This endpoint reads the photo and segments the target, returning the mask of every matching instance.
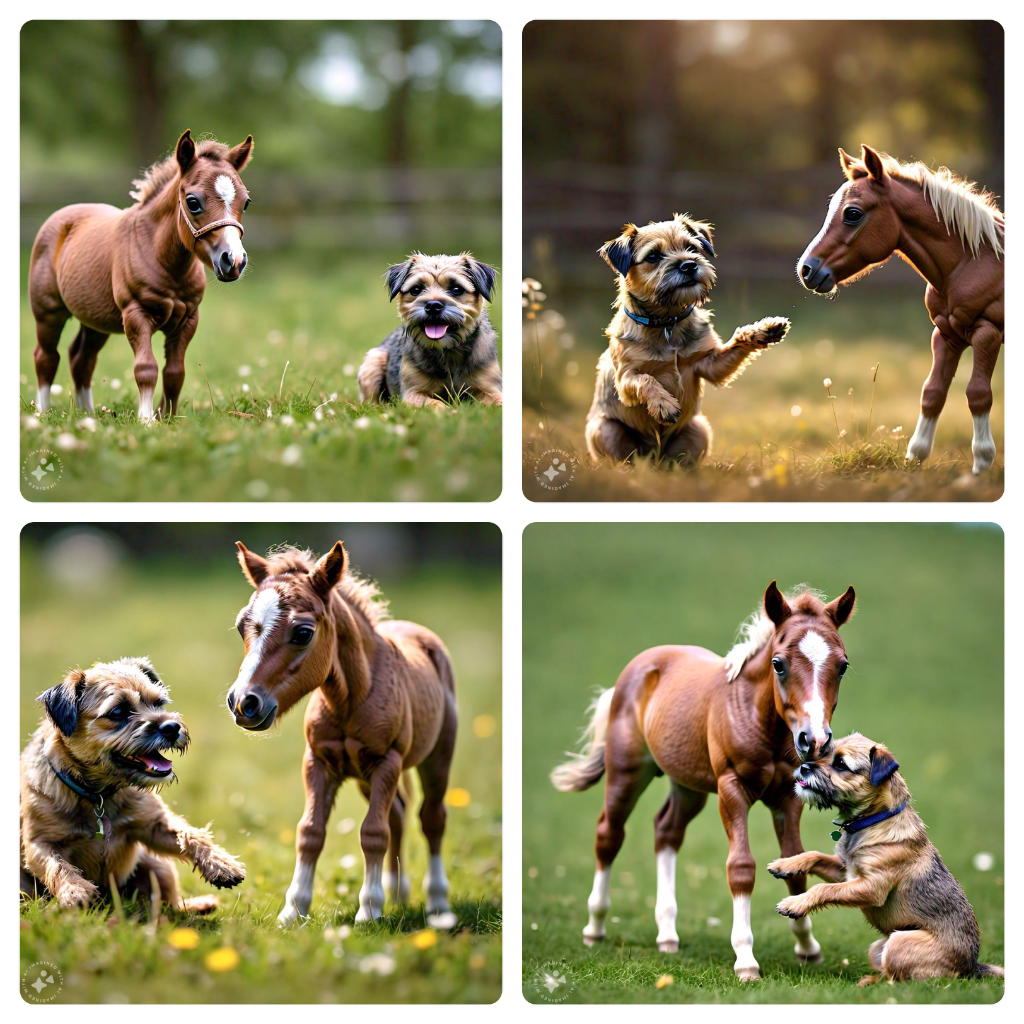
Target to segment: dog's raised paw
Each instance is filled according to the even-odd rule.
[[[207,882],[218,888],[231,888],[241,883],[245,878],[245,867],[241,862],[226,859],[224,860],[211,860],[202,865],[201,872]]]
[[[98,888],[92,883],[84,879],[79,882],[73,882],[62,886],[57,896],[57,903],[62,907],[70,908],[85,907],[91,904],[98,894]]]
[[[677,402],[671,399],[667,399],[659,402],[652,403],[648,409],[649,414],[660,423],[667,424],[674,424],[679,420],[681,413],[681,409]]]
[[[757,332],[755,336],[758,343],[767,346],[779,343],[784,339],[791,325],[787,317],[769,317],[761,320],[755,326]]]

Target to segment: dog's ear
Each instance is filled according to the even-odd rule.
[[[36,699],[44,705],[47,715],[63,735],[70,737],[76,729],[78,718],[79,704],[86,679],[85,673],[80,670],[72,670],[61,683],[47,690]]]
[[[827,615],[833,620],[837,627],[841,627],[853,615],[856,597],[852,584],[843,595],[829,603],[824,609]]]
[[[393,301],[410,273],[412,268],[412,260],[411,258],[402,263],[391,265],[386,272],[386,286],[389,292],[389,301]]]
[[[899,769],[899,764],[886,749],[875,746],[870,749],[870,770],[869,779],[872,786],[878,787]]]
[[[674,218],[699,237],[698,241],[707,256],[712,258],[717,257],[713,245],[713,228],[711,224],[693,219],[687,214],[675,213]]]
[[[191,136],[190,129],[187,129],[180,137],[177,143],[175,155],[181,173],[185,173],[195,159],[196,149],[194,141]]]
[[[250,159],[253,147],[253,138],[250,134],[243,142],[230,149],[226,157],[227,162],[234,166],[237,171],[241,171]]]
[[[778,627],[791,615],[792,611],[786,599],[777,586],[777,582],[773,580],[766,590],[764,597],[764,609],[770,620]]]
[[[612,269],[625,278],[633,264],[635,238],[638,230],[635,224],[629,223],[624,225],[622,234],[617,238],[606,242],[598,251]]]
[[[470,254],[466,253],[463,258],[468,274],[476,289],[486,301],[491,301],[492,291],[496,277],[496,271],[492,267],[473,258]]]
[[[157,685],[163,685],[149,658],[144,656],[139,657],[129,657],[122,659],[125,663],[133,665],[139,669],[152,682]]]
[[[309,574],[309,578],[312,586],[322,599],[326,600],[333,589],[344,576],[348,568],[348,556],[342,542],[338,541],[328,553],[323,556]]]
[[[241,541],[237,541],[236,546],[238,550],[238,558],[243,574],[253,587],[257,588],[269,576],[269,565],[267,561],[256,553],[249,551]]]

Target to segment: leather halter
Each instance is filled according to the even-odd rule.
[[[179,214],[184,217],[185,222],[193,236],[196,240],[219,228],[226,227],[235,227],[239,232],[240,236],[244,236],[244,228],[238,220],[229,217],[214,221],[199,228],[194,227],[182,200],[179,194]]]

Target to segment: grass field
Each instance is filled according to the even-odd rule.
[[[36,903],[21,910],[21,970],[38,961],[53,962],[64,975],[60,1002],[234,1003],[493,1002],[501,993],[500,577],[490,571],[430,570],[392,584],[380,581],[396,617],[411,618],[437,631],[453,652],[460,709],[460,730],[453,770],[444,853],[459,928],[450,935],[426,928],[421,891],[427,848],[414,814],[404,844],[415,900],[406,910],[390,907],[382,923],[353,926],[363,870],[357,832],[366,806],[354,786],[344,786],[330,821],[328,840],[318,866],[311,918],[300,927],[283,933],[275,923],[294,865],[294,829],[302,811],[302,709],[298,708],[268,734],[256,738],[235,728],[221,703],[227,684],[235,677],[243,650],[232,621],[251,591],[230,559],[198,578],[194,564],[153,563],[108,582],[106,588],[75,593],[55,586],[33,550],[26,551],[22,568],[22,626],[21,740],[38,725],[39,707],[33,699],[72,666],[132,654],[149,653],[192,733],[191,751],[175,768],[180,782],[164,790],[164,799],[196,825],[211,821],[217,840],[247,864],[247,878],[239,888],[222,892],[223,909],[209,919],[148,922],[146,914],[64,911]],[[186,894],[213,892],[198,875],[179,869]]]
[[[769,814],[761,804],[750,811],[751,846],[760,871],[753,895],[754,952],[764,980],[744,985],[734,980],[730,897],[725,877],[727,840],[713,799],[689,827],[678,864],[679,955],[660,954],[655,943],[654,903],[656,890],[652,818],[665,799],[665,780],[654,780],[630,818],[625,844],[613,867],[608,939],[592,950],[581,942],[593,872],[594,829],[603,799],[603,782],[584,794],[557,793],[546,775],[576,743],[594,690],[612,686],[624,665],[644,648],[661,643],[693,643],[723,653],[773,577],[786,589],[804,580],[834,597],[852,583],[858,592],[857,614],[842,632],[851,664],[832,723],[837,736],[858,730],[891,746],[932,839],[973,904],[981,928],[983,960],[1004,964],[1003,929],[1003,541],[997,527],[906,525],[531,525],[524,537],[524,993],[531,1002],[549,1001],[537,971],[555,968],[571,983],[557,998],[588,1003],[671,1002],[994,1002],[1003,994],[996,980],[926,982],[858,989],[855,981],[868,971],[866,951],[875,934],[856,909],[830,909],[814,916],[814,931],[825,955],[822,966],[798,968],[788,923],[773,911],[787,889],[762,868],[779,854]],[[831,851],[831,813],[807,810],[801,825],[805,848]],[[977,870],[972,861],[982,851],[995,857],[991,871]]]
[[[409,501],[422,500],[491,501],[501,493],[501,410],[466,401],[454,413],[360,405],[355,374],[366,351],[381,342],[398,321],[380,280],[388,257],[369,253],[361,262],[317,252],[287,258],[256,252],[242,281],[230,286],[211,280],[200,310],[200,326],[187,354],[185,387],[177,420],[145,426],[135,420],[137,397],[130,347],[124,335],[112,335],[100,355],[93,389],[97,415],[89,418],[68,408],[73,394],[67,352],[78,326],[73,320],[65,327],[52,410],[40,419],[29,405],[37,390],[32,358],[36,332],[26,296],[27,257],[22,259],[21,358],[21,414],[22,494],[32,501]],[[60,459],[60,481],[42,490],[28,485],[38,449],[46,449]],[[500,333],[501,306],[499,297],[489,313]],[[162,366],[162,334],[153,348]]]
[[[930,370],[930,326],[918,285],[893,287],[865,284],[844,289],[834,303],[803,293],[795,281],[745,288],[742,282],[724,283],[715,291],[715,325],[726,341],[736,327],[767,315],[787,315],[794,325],[783,343],[764,354],[728,389],[707,386],[703,409],[714,430],[713,454],[696,471],[644,462],[630,470],[590,464],[583,433],[612,292],[552,293],[536,321],[524,324],[523,480],[526,497],[539,501],[749,500],[754,501],[901,500],[992,501],[1003,489],[1003,364],[1000,360],[994,380],[993,434],[999,449],[994,467],[978,479],[971,474],[971,418],[964,395],[972,358],[965,353],[939,423],[933,455],[924,465],[906,466],[904,455],[918,417],[920,389]],[[573,481],[555,491],[542,486],[537,478],[538,456],[552,448],[560,449],[576,460]]]

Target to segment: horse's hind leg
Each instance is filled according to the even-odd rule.
[[[921,400],[921,412],[913,435],[908,444],[906,455],[907,460],[917,459],[922,461],[928,458],[932,449],[938,416],[943,408],[961,356],[966,346],[957,339],[947,337],[936,327],[932,335],[932,349],[933,359],[931,371],[922,389]]]
[[[81,325],[78,333],[69,350],[70,368],[75,387],[75,397],[78,407],[89,413],[94,412],[94,407],[91,386],[99,352],[110,336]]]
[[[992,403],[991,381],[996,365],[1003,338],[1002,332],[985,322],[973,332],[971,342],[973,353],[973,371],[966,390],[968,403],[974,422],[972,449],[974,459],[973,472],[977,475],[991,466],[996,454],[996,447],[991,433],[990,418]]]
[[[34,353],[34,359],[37,377],[37,390],[36,407],[39,412],[46,412],[50,405],[50,392],[59,364],[58,345],[63,328],[71,314],[61,299],[55,270],[46,245],[37,239],[33,252],[29,275],[29,299],[36,326],[37,343]]]
[[[447,788],[456,732],[457,718],[453,695],[447,695],[445,714],[438,741],[430,755],[417,768],[423,791],[423,801],[420,812],[421,825],[429,847],[429,863],[424,885],[427,913],[438,913],[448,911],[448,894],[449,886],[442,861],[441,848],[446,822],[444,799]]]
[[[655,848],[657,871],[657,899],[655,909],[655,918],[658,925],[657,943],[660,951],[672,953],[678,952],[679,941],[676,929],[677,908],[676,893],[676,865],[677,855],[684,839],[687,825],[706,806],[707,794],[688,789],[673,781],[668,798],[655,818]]]
[[[401,849],[403,838],[404,822],[408,799],[408,794],[404,792],[401,784],[393,802],[389,817],[390,838],[383,882],[387,897],[395,902],[406,903],[410,894],[410,885],[408,877],[402,869],[402,860]]]
[[[165,363],[163,373],[163,393],[160,406],[160,414],[164,417],[177,415],[179,399],[185,381],[185,356],[188,345],[194,336],[198,326],[198,310],[182,321],[174,332],[166,336],[165,345]]]

